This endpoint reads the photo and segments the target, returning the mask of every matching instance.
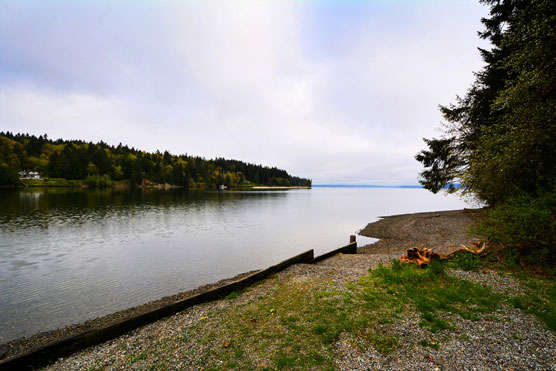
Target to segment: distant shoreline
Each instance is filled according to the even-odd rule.
[[[276,190],[295,189],[311,189],[311,187],[309,186],[254,186],[252,187],[245,187],[246,189],[261,190]],[[244,188],[242,187],[238,187],[239,189]],[[233,189],[235,188],[230,188]]]
[[[144,181],[140,184],[133,186],[127,181],[113,181],[111,185],[105,186],[91,186],[87,184],[82,180],[70,180],[61,178],[51,179],[44,178],[39,180],[33,179],[21,179],[21,185],[1,186],[1,188],[17,189],[32,188],[69,188],[92,189],[129,189],[133,188],[142,189],[175,189],[179,188],[195,190],[209,190],[220,189],[218,185],[212,184],[200,184],[184,186],[166,183],[157,183],[149,181]],[[238,185],[234,186],[228,186],[224,189],[257,190],[273,190],[296,189],[311,189],[311,186],[276,186],[254,185]]]
[[[333,184],[319,184],[317,185],[313,184],[312,187],[319,188],[394,188],[398,189],[402,188],[415,189],[421,189],[424,187],[420,185],[355,185]]]

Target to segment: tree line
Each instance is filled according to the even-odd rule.
[[[197,156],[171,154],[167,151],[150,153],[123,145],[114,146],[101,142],[95,143],[78,140],[49,139],[46,134],[38,137],[27,134],[13,134],[9,132],[0,132],[0,185],[19,185],[19,171],[37,171],[42,177],[81,180],[90,185],[107,185],[114,181],[125,181],[132,185],[139,185],[146,181],[157,183],[165,183],[187,187],[215,187],[219,185],[233,186],[250,185],[285,186],[311,186],[311,180],[290,175],[285,170],[221,158],[207,159]]]

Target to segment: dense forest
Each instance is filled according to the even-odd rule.
[[[132,186],[142,184],[146,181],[160,184],[165,183],[179,186],[194,187],[215,187],[222,184],[227,186],[256,185],[279,186],[311,186],[311,180],[292,176],[284,170],[251,164],[236,160],[227,160],[223,158],[209,159],[187,155],[172,155],[168,151],[152,153],[146,152],[120,144],[114,147],[103,142],[95,143],[77,140],[49,139],[46,134],[38,137],[27,134],[13,134],[9,132],[0,132],[0,186],[20,185],[19,171],[37,171],[42,177],[78,180],[91,186],[108,186],[115,182],[121,182]]]
[[[415,157],[426,167],[421,174],[421,183],[434,193],[455,182],[461,182],[463,192],[472,195],[490,207],[489,215],[481,230],[490,238],[508,245],[516,245],[541,251],[556,262],[556,1],[550,0],[482,0],[490,9],[489,16],[481,20],[485,29],[478,34],[492,44],[490,49],[479,49],[485,64],[484,68],[475,74],[476,79],[464,97],[458,97],[456,103],[440,108],[446,120],[444,134],[441,138],[425,139],[427,147]]]

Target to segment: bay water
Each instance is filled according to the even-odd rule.
[[[313,189],[247,191],[139,190],[30,188],[18,190],[0,190],[0,343],[80,322],[191,289],[245,272],[266,267],[310,249],[319,255],[347,244],[350,235],[384,215],[455,209],[471,207],[455,195],[432,194],[422,189],[401,188],[313,187]],[[376,241],[358,236],[359,246]]]

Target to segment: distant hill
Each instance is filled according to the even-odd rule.
[[[145,182],[164,183],[188,187],[215,187],[222,184],[228,186],[256,185],[279,186],[310,186],[312,180],[293,176],[281,169],[220,158],[208,160],[198,156],[170,154],[168,151],[151,153],[132,148],[125,145],[112,146],[103,142],[95,143],[78,140],[49,139],[46,134],[38,137],[27,134],[16,134],[0,132],[0,185],[19,185],[19,171],[36,171],[43,177],[79,180],[84,184],[94,186],[111,185],[114,181],[132,185],[139,185]]]

